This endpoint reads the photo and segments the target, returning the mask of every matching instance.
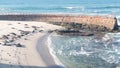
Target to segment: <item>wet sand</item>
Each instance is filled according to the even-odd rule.
[[[43,34],[45,35],[41,37],[38,41],[37,46],[36,45],[37,50],[41,56],[41,57],[48,67],[49,66],[56,66],[51,68],[62,68],[62,66],[60,66],[56,65],[55,61],[53,60],[55,60],[50,53],[48,46],[47,38],[49,37],[50,33],[45,33],[47,34]]]

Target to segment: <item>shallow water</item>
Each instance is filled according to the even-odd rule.
[[[91,37],[85,36],[67,36],[53,35],[50,37],[52,42],[51,44],[51,48],[55,51],[53,53],[57,56],[62,63],[69,68],[115,68],[120,65],[120,33],[109,33],[107,34],[103,37],[100,39],[96,39],[95,36],[89,36]]]

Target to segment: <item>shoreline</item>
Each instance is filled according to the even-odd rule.
[[[54,60],[55,64],[57,64],[57,65],[61,67],[59,68],[67,68],[59,59],[54,53],[54,49],[53,51],[51,44],[52,45],[51,35],[55,35],[56,34],[52,33],[47,37],[47,46],[50,53]]]
[[[39,20],[39,16],[37,20],[36,19],[36,17],[35,20],[30,20],[35,17],[33,16],[28,17],[30,16],[28,15],[24,20],[24,17],[20,16],[22,17],[15,18],[16,16],[11,17],[12,16],[9,16],[8,14],[8,19],[6,18],[7,16],[6,16],[2,18],[2,15],[0,18],[3,19],[7,19],[8,21],[4,20],[6,21],[1,20],[0,23],[1,23],[0,25],[1,29],[0,34],[1,32],[0,36],[2,44],[3,43],[0,47],[0,54],[1,52],[0,56],[1,60],[0,61],[2,65],[7,64],[7,65],[11,65],[16,68],[21,67],[25,67],[42,68],[63,68],[63,66],[62,65],[58,65],[55,61],[54,56],[52,55],[48,46],[49,44],[47,39],[49,35],[50,34],[46,32],[59,29],[63,29],[63,27],[61,26],[54,25],[47,22],[36,22],[36,21]],[[9,39],[14,38],[17,36],[18,39],[18,35],[19,36],[24,38],[19,38],[21,39],[14,42],[8,46],[9,44],[7,46],[9,47],[5,47],[6,45],[6,41]],[[13,45],[17,43],[17,44],[19,43],[23,45],[25,46],[23,47],[17,47]],[[16,36],[11,36],[11,33],[15,35]],[[1,38],[8,38],[7,40],[3,39]],[[5,68],[13,68],[9,66],[7,67]],[[7,53],[9,55],[5,56],[7,55],[3,53]],[[18,19],[22,20],[23,21],[18,21]],[[30,34],[28,35],[26,34],[26,32]],[[10,20],[9,21],[9,17],[11,19],[13,20]],[[46,19],[48,19],[47,16]],[[5,35],[5,37],[2,36]],[[15,66],[18,65],[18,67]],[[49,17],[51,18],[50,15]],[[105,18],[107,17],[102,17]],[[25,35],[22,34],[24,34],[25,32]],[[2,67],[1,64],[0,66]],[[8,50],[6,49],[8,48]],[[7,58],[7,62],[6,60]],[[5,46],[2,46],[3,45]]]
[[[54,30],[63,28],[63,27],[50,24],[49,24],[45,22],[41,22],[27,21],[0,21],[1,24],[0,25],[1,28],[0,29],[1,30],[0,33],[0,44],[1,42],[0,47],[0,67],[3,68],[3,67],[6,68],[14,68],[12,67],[17,68],[21,67],[25,68],[27,67],[34,68],[56,68],[56,66],[58,67],[51,59],[52,57],[49,53],[48,49],[47,51],[47,45],[45,49],[46,50],[48,55],[46,56],[49,58],[45,58],[43,59],[43,58],[40,53],[40,56],[38,52],[36,49],[38,41],[40,38],[44,41],[46,33],[50,30]],[[16,41],[9,44],[10,45],[6,45],[3,43],[5,43],[4,41],[10,40],[15,37],[18,39],[14,40]],[[31,33],[28,35],[24,35],[20,36],[23,38],[18,38],[19,35],[21,35],[21,31],[27,31],[25,32],[29,31]],[[19,43],[23,46],[19,47],[18,47],[15,45],[13,45],[18,43]],[[45,64],[47,63],[43,60],[45,59],[47,60],[47,59],[52,61]],[[8,37],[8,39],[3,39],[3,35],[4,36]],[[35,32],[34,28],[38,28],[37,29]],[[41,50],[41,51],[44,55],[44,51]],[[44,46],[43,44],[42,46]],[[49,63],[51,64],[48,64]]]
[[[57,61],[56,63],[56,60],[54,56],[51,52],[48,40],[48,38],[50,35],[50,33],[46,33],[41,37],[39,38],[36,48],[38,52],[42,58],[44,62],[45,62],[48,67],[55,68],[64,68],[64,67],[60,65],[59,66]],[[47,59],[46,60],[46,58],[47,58]]]
[[[45,33],[42,37],[39,38],[37,43],[36,48],[39,53],[42,57],[45,62],[48,66],[55,65],[55,63],[52,57],[53,56],[50,56],[49,50],[46,43],[47,37],[50,35]],[[50,60],[45,59],[48,58]]]

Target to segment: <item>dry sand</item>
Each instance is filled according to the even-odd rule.
[[[44,22],[36,22],[20,21],[0,21],[0,68],[57,68],[54,62],[52,57],[50,56],[47,46],[43,47],[43,44],[39,44],[40,43],[42,43],[42,39],[46,34],[48,30],[52,30],[61,29],[62,27],[50,24],[48,24]],[[34,33],[27,34],[29,35],[22,36],[22,37],[18,39],[18,38],[13,42],[11,43],[14,44],[19,43],[23,45],[25,46],[23,47],[16,47],[15,45],[5,46],[5,39],[2,38],[4,34],[5,35],[10,35],[10,33],[14,33],[18,35],[22,34],[20,33],[21,29],[23,31],[29,31]],[[38,30],[33,32],[34,28],[34,27],[31,26],[36,26]],[[46,49],[48,50],[39,50],[43,48],[42,47]],[[45,61],[45,58],[50,60],[46,61]],[[37,48],[36,50],[36,46],[37,44]],[[40,49],[38,48],[40,45]],[[38,32],[41,31],[43,32]],[[39,39],[39,43],[38,42]],[[44,54],[46,55],[43,55]],[[48,57],[45,57],[46,56]]]

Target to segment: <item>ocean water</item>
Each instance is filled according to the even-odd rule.
[[[54,34],[49,37],[50,47],[52,49],[52,53],[58,58],[58,60],[68,68],[115,68],[119,66],[120,66],[120,33],[108,33],[100,39],[97,39],[93,36],[89,37],[85,36],[64,36],[56,35]],[[76,13],[83,14],[102,15],[111,15],[116,16],[118,20],[118,24],[120,24],[119,22],[120,20],[120,0],[0,0],[0,14],[5,13]]]
[[[115,16],[119,19],[117,20],[120,21],[120,0],[103,0],[105,1],[99,0],[33,0],[35,1],[31,0],[6,0],[8,1],[4,0],[0,0],[0,14],[11,13],[36,13],[34,14],[39,13],[73,13],[84,14],[99,15],[110,15]]]
[[[50,46],[52,50],[53,48],[53,52],[52,53],[58,57],[59,61],[63,64],[68,68],[115,68],[120,67],[120,33],[108,33],[106,34],[102,37],[98,39],[98,38],[95,37],[97,36],[66,36],[56,35],[54,34],[49,37],[50,40],[51,38],[51,44]]]
[[[10,0],[4,1],[6,0],[0,0],[0,13],[74,13],[89,14],[107,14],[116,15],[120,15],[120,0],[103,0],[105,1],[99,0],[33,0],[35,1],[31,0]]]

